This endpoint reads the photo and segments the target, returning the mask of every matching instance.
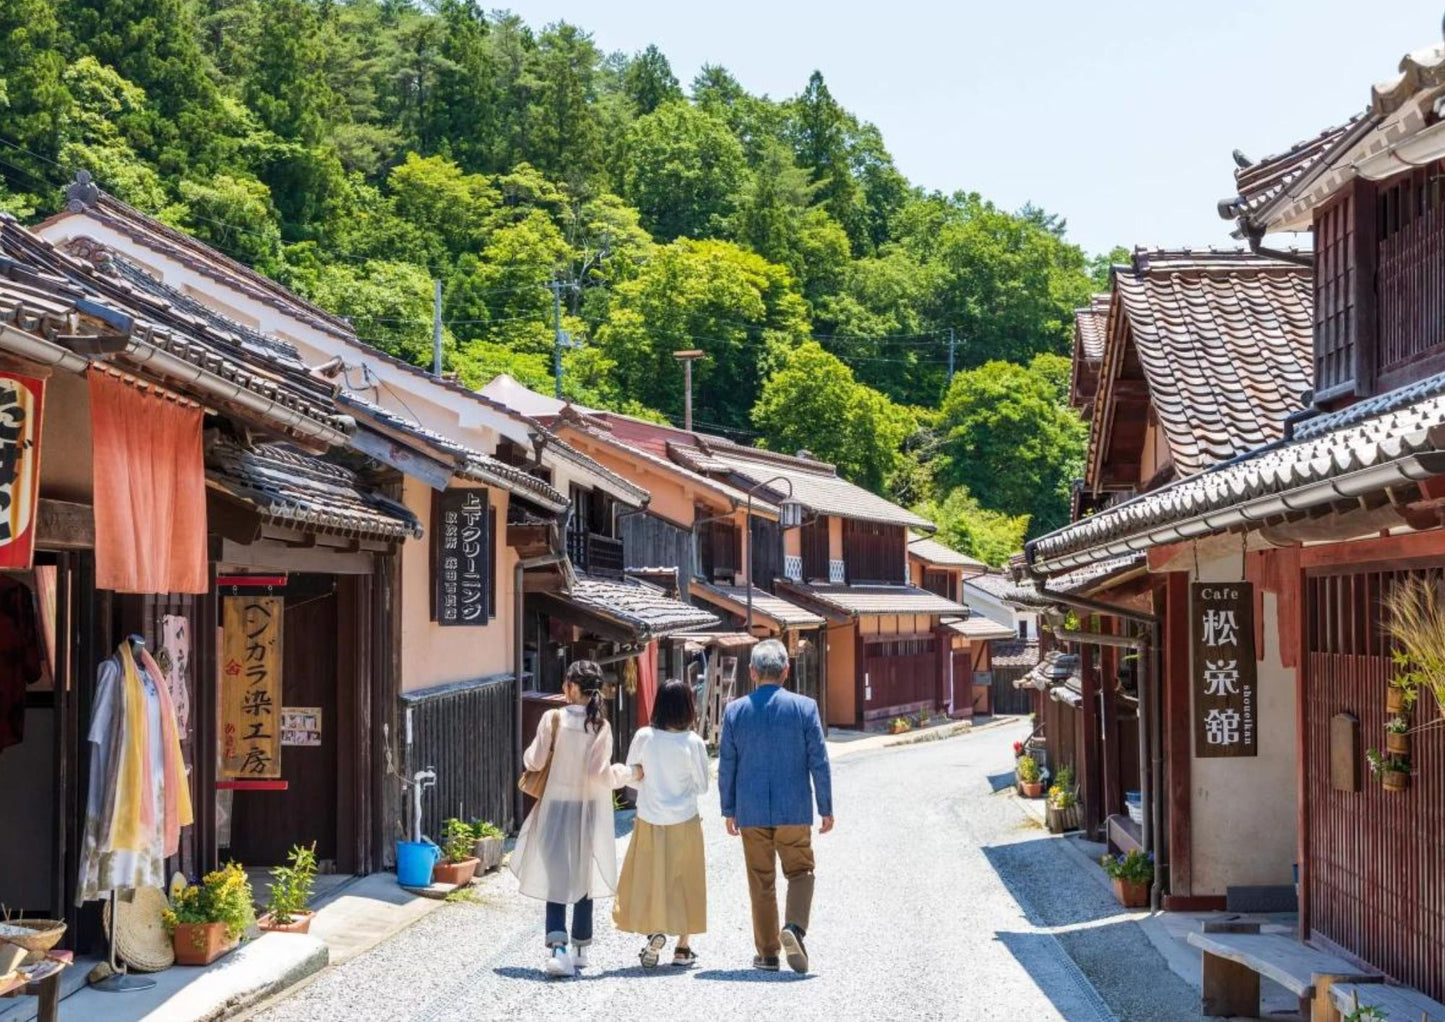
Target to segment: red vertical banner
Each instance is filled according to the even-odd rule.
[[[0,569],[29,569],[33,566],[39,482],[40,448],[45,380],[6,372],[0,372]]]

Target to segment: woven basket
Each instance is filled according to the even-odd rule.
[[[8,925],[33,931],[32,935],[24,936],[9,935],[3,939],[7,942],[22,947],[28,952],[24,964],[33,964],[43,960],[48,952],[58,944],[66,929],[66,924],[62,920],[46,919],[12,920]]]
[[[175,964],[174,944],[165,930],[162,913],[169,906],[166,896],[158,887],[146,886],[135,889],[131,902],[116,900],[116,917],[115,946],[117,957],[126,962],[132,970],[139,972],[155,972],[167,969]],[[111,927],[110,906],[107,901],[104,921],[108,933]]]

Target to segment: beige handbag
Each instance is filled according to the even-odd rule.
[[[557,711],[552,711],[552,732],[547,757],[543,767],[538,770],[524,770],[518,782],[519,791],[539,801],[545,790],[555,750],[560,717]]]

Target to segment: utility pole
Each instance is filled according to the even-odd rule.
[[[688,432],[692,432],[692,362],[704,356],[704,351],[697,349],[674,351],[674,357],[683,364],[685,380],[684,403],[684,429]]]
[[[948,348],[948,381],[951,386],[955,371],[955,333],[954,328],[950,327],[948,333],[949,333]]]
[[[442,283],[441,279],[435,279],[434,285],[433,336],[433,376],[441,378],[443,368],[442,357]]]

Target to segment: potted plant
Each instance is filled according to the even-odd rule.
[[[474,839],[473,854],[479,861],[477,873],[486,872],[501,866],[505,836],[502,830],[489,821],[481,820],[473,820],[472,829]]]
[[[916,723],[919,728],[926,727],[931,719],[929,712],[925,707],[918,710]]]
[[[1367,750],[1366,757],[1371,774],[1380,778],[1385,790],[1397,792],[1404,791],[1409,787],[1410,765],[1408,758],[1401,755],[1381,754],[1379,750],[1372,748]]]
[[[1121,905],[1127,908],[1147,907],[1150,899],[1150,888],[1154,875],[1154,865],[1152,853],[1147,854],[1135,848],[1124,855],[1113,856],[1105,854],[1100,861],[1113,883],[1115,894]]]
[[[1385,725],[1387,752],[1399,756],[1408,756],[1411,752],[1409,732],[1409,719],[1402,714],[1397,714],[1389,719]]]
[[[1029,798],[1036,798],[1040,796],[1043,790],[1041,768],[1032,755],[1023,755],[1017,761],[1017,774],[1022,794]]]
[[[1025,748],[1024,743],[1020,741],[1015,741],[1012,746],[1014,756],[1015,754],[1016,759],[1024,754]]]
[[[307,933],[314,913],[306,908],[311,898],[317,866],[314,841],[310,847],[294,846],[288,858],[287,865],[271,870],[271,885],[266,913],[258,921],[258,928],[264,931]]]
[[[177,894],[163,915],[163,924],[172,939],[177,965],[206,965],[235,947],[241,937],[255,921],[252,889],[245,872],[239,864],[231,862],[220,869],[206,875],[199,884],[188,885]]]
[[[1046,822],[1051,833],[1058,833],[1078,829],[1081,825],[1081,809],[1074,783],[1075,775],[1073,766],[1064,766],[1059,768],[1053,784],[1048,789],[1046,807]]]
[[[479,860],[474,854],[475,836],[471,825],[457,818],[450,818],[443,823],[442,859],[433,867],[433,883],[460,887],[470,882],[478,868]]]
[[[901,717],[897,717],[891,722],[890,729],[892,734],[900,734],[909,730],[911,726],[909,721],[905,718]]]
[[[1445,719],[1445,606],[1439,598],[1435,582],[1418,576],[1392,589],[1385,601],[1389,631],[1395,643],[1391,658],[1398,669],[1386,698],[1399,704],[1390,712],[1405,714],[1414,706],[1422,689],[1428,691],[1436,702],[1437,711]]]

